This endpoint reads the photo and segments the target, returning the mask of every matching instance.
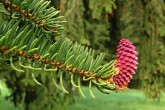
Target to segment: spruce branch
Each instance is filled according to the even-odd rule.
[[[0,39],[0,51],[1,55],[4,60],[9,60],[10,62],[11,67],[15,70],[20,72],[24,72],[24,70],[20,68],[30,69],[31,70],[33,74],[32,75],[35,81],[39,84],[41,84],[35,79],[34,75],[34,71],[39,71],[56,72],[57,70],[62,71],[59,73],[61,77],[60,85],[64,85],[62,83],[62,73],[65,72],[75,74],[82,76],[83,80],[86,81],[91,81],[90,84],[90,88],[91,86],[91,82],[92,82],[97,85],[100,89],[106,89],[115,90],[115,85],[113,82],[109,82],[106,78],[111,75],[116,74],[117,70],[118,69],[114,67],[115,61],[111,61],[111,62],[104,65],[102,65],[104,54],[101,54],[95,57],[94,56],[94,50],[88,48],[84,46],[82,46],[76,43],[72,43],[69,39],[65,38],[60,38],[57,42],[53,43],[52,43],[47,39],[42,36],[42,35],[38,38],[32,33],[37,33],[35,29],[36,28],[31,28],[31,24],[24,26],[21,28],[18,27],[19,21],[17,21],[13,20],[8,23],[6,22],[1,22],[1,24],[0,28],[4,27],[2,28],[4,29],[0,31],[1,36]],[[16,58],[19,62],[19,67],[16,67],[13,62],[13,58]],[[42,67],[36,67],[34,66],[38,64],[42,64],[44,66]],[[71,74],[71,82],[74,86],[73,76]],[[78,85],[74,87],[77,87],[80,89],[80,82],[78,82]],[[61,86],[63,91],[67,93],[63,86]],[[24,65],[24,63],[28,63],[28,65]],[[5,31],[3,30],[8,30],[9,31]]]
[[[60,11],[57,10],[53,7],[49,7],[50,3],[50,1],[38,0],[26,0],[22,1],[14,0],[0,0],[0,1],[4,6],[8,12],[9,12],[12,19],[16,19],[21,20],[19,19],[25,20],[31,23],[36,25],[36,26],[41,28],[45,33],[53,35],[59,35],[61,30],[63,30],[63,26],[60,24],[66,21],[64,21],[59,20],[64,16],[56,16],[58,15]]]
[[[88,48],[80,45],[76,43],[72,43],[69,39],[65,38],[60,38],[56,43],[52,43],[41,35],[38,39],[34,36],[31,37],[32,34],[38,32],[35,32],[35,27],[34,29],[29,25],[22,27],[21,32],[18,23],[14,23],[17,21],[11,21],[8,23],[1,22],[0,28],[4,28],[0,33],[1,34],[0,41],[0,51],[1,55],[4,60],[10,60],[10,64],[13,69],[20,72],[25,72],[20,68],[24,68],[32,70],[34,81],[40,84],[34,77],[34,71],[39,71],[56,72],[58,69],[60,76],[60,80],[61,90],[67,93],[63,86],[62,80],[62,76],[63,72],[72,73],[71,78],[71,83],[76,87],[80,88],[80,81],[77,86],[72,79],[74,74],[82,76],[83,81],[89,81],[89,89],[92,83],[96,85],[102,92],[107,93],[111,92],[111,90],[119,90],[125,88],[132,77],[129,80],[127,75],[135,74],[130,72],[135,70],[137,65],[136,60],[137,60],[135,56],[137,54],[135,50],[134,52],[135,47],[131,45],[129,41],[124,39],[120,43],[118,51],[118,64],[115,60],[103,65],[102,64],[103,59],[105,54],[101,54],[95,57],[94,56],[94,50]],[[19,59],[19,63],[20,67],[14,66],[13,61],[15,57]],[[44,67],[35,67],[36,64],[42,64]],[[126,67],[128,63],[134,65],[130,65],[130,69]],[[124,65],[122,61],[126,61],[129,62]],[[4,31],[7,27],[9,31]],[[24,63],[28,63],[28,65],[23,65]],[[55,83],[56,87],[59,85]],[[93,95],[90,88],[91,95]],[[122,65],[119,63],[122,62]],[[120,83],[124,83],[123,85]],[[82,93],[81,91],[80,89],[80,93]]]
[[[0,61],[9,65],[15,70],[19,72],[24,72],[25,68],[31,70],[32,77],[37,84],[42,85],[35,76],[35,71],[43,71],[51,73],[53,82],[57,88],[66,93],[68,93],[63,84],[63,75],[65,74],[70,75],[70,79],[71,83],[74,87],[78,88],[82,96],[85,97],[85,96],[81,90],[81,80],[89,82],[89,90],[92,97],[94,97],[91,88],[93,84],[97,86],[99,90],[105,93],[109,93],[112,91],[116,91],[126,89],[132,77],[136,70],[137,60],[135,48],[131,42],[126,39],[122,39],[119,43],[116,60],[112,60],[110,63],[102,64],[104,59],[104,54],[102,53],[99,55],[95,56],[95,51],[92,49],[73,42],[66,38],[62,37],[53,42],[49,39],[45,38],[46,31],[40,31],[41,26],[36,26],[35,22],[30,24],[29,21],[33,18],[37,19],[37,25],[41,25],[39,21],[51,19],[51,23],[56,25],[56,20],[59,17],[55,17],[55,13],[52,13],[52,9],[47,7],[49,3],[42,0],[39,3],[38,0],[26,0],[22,2],[16,0],[12,0],[12,2],[8,0],[0,0],[12,15],[14,10],[17,14],[22,15],[29,20],[22,24],[23,18],[16,19],[12,18],[9,22],[7,21],[0,20]],[[60,81],[57,81],[56,77],[57,73],[60,77]],[[13,63],[17,60],[19,65],[17,66]],[[49,23],[46,21],[47,25],[43,25],[49,27]],[[32,15],[30,18],[29,15],[31,11]],[[73,78],[78,75],[77,79]],[[32,3],[37,3],[35,5]],[[51,36],[50,34],[47,36]]]

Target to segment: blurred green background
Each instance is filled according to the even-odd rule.
[[[134,77],[129,86],[129,90],[124,91],[107,95],[100,92],[95,88],[92,89],[97,99],[90,98],[88,88],[84,85],[83,90],[88,97],[84,98],[78,94],[75,90],[70,89],[71,94],[63,94],[58,90],[56,90],[53,84],[49,80],[49,76],[46,74],[39,74],[41,78],[42,82],[45,86],[40,86],[36,84],[28,74],[24,75],[16,72],[5,67],[0,64],[0,89],[1,93],[0,100],[0,110],[22,110],[23,108],[27,110],[97,110],[101,109],[103,110],[107,109],[118,110],[165,110],[165,88],[165,83],[165,0],[51,0],[51,5],[62,12],[59,14],[66,17],[63,18],[67,21],[64,25],[63,35],[72,40],[95,49],[97,54],[102,52],[106,53],[105,63],[115,58],[118,41],[122,38],[127,38],[132,41],[137,48],[138,54],[138,69]],[[66,80],[65,86],[71,88],[70,82]],[[17,104],[17,109],[13,106]],[[39,105],[43,106],[38,109]],[[26,99],[24,102],[21,100]]]
[[[145,99],[144,94],[139,90],[131,89],[126,91],[122,91],[118,93],[111,92],[113,93],[109,94],[103,94],[95,88],[93,88],[94,95],[97,97],[95,99],[90,96],[89,91],[87,87],[82,87],[83,91],[87,97],[88,98],[83,98],[82,96],[76,97],[74,95],[75,100],[75,104],[67,106],[66,110],[104,110],[108,109],[117,110],[148,110],[146,109],[153,110],[164,110],[165,106],[165,98],[163,97],[160,102],[154,101],[149,100]],[[0,99],[1,110],[23,110],[23,106],[21,105],[17,106],[19,107],[14,107],[14,106],[10,101],[6,101],[5,98],[6,95],[9,95],[9,91],[7,89],[3,89]],[[5,87],[4,83],[1,83],[1,86]],[[162,95],[165,96],[165,94]],[[56,108],[53,109],[56,110]],[[61,110],[63,110],[62,108]]]

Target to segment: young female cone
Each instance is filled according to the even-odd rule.
[[[113,80],[116,86],[116,89],[122,89],[127,88],[128,84],[133,77],[133,74],[135,74],[135,70],[137,69],[137,63],[138,65],[137,61],[138,59],[136,55],[137,55],[137,53],[135,49],[135,47],[128,39],[122,38],[124,39],[121,39],[117,48],[117,61],[115,65],[115,67],[119,69],[119,71],[115,76],[114,74]]]

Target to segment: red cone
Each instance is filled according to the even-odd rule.
[[[137,64],[138,64],[137,62],[138,58],[136,57],[137,53],[135,49],[135,46],[128,40],[124,38],[122,39],[121,39],[117,48],[117,61],[115,66],[119,69],[119,73],[115,75],[114,74],[113,80],[116,85],[120,88],[123,88],[128,86],[128,84],[132,78],[133,76],[134,73],[135,75],[135,71],[137,68]]]

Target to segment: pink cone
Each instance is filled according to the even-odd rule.
[[[135,47],[128,39],[122,38],[124,39],[121,39],[117,48],[117,62],[115,66],[119,69],[119,73],[114,76],[113,78],[114,82],[119,88],[123,88],[128,86],[128,84],[133,77],[133,74],[135,74],[135,70],[137,69],[137,64],[138,64],[137,62],[138,58],[136,57],[137,53],[135,49]]]

